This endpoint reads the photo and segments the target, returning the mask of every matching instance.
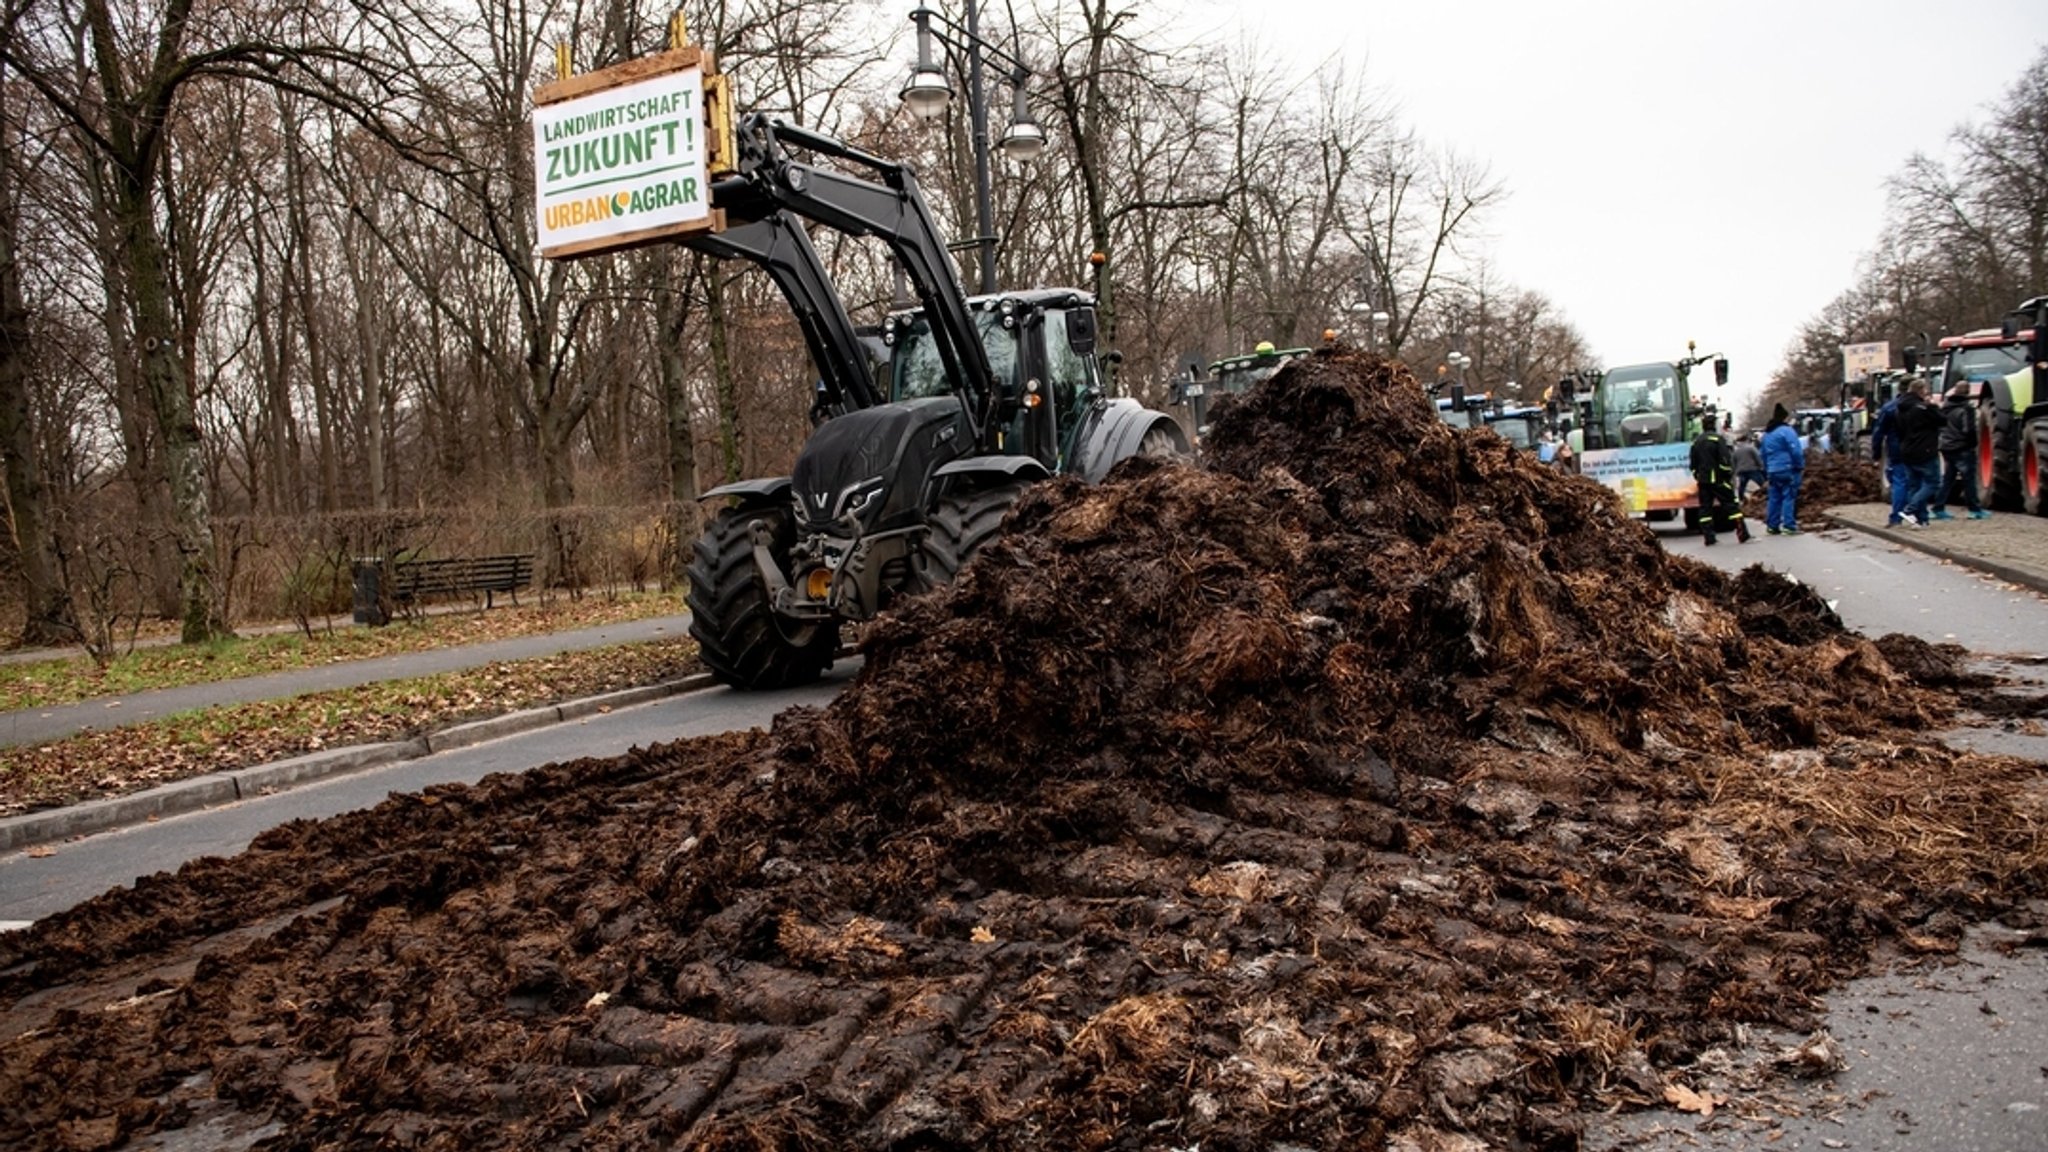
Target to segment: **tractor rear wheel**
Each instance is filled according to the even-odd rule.
[[[1023,482],[1007,481],[967,491],[950,493],[939,500],[928,520],[928,529],[920,547],[919,566],[923,582],[928,589],[952,582],[968,561],[1000,532],[1002,520],[1026,486]]]
[[[1177,428],[1170,421],[1160,420],[1142,436],[1136,455],[1141,456],[1167,458],[1185,457],[1190,454]]]
[[[1992,507],[1999,511],[2017,511],[2023,507],[2023,479],[2021,473],[2025,446],[2024,441],[2025,429],[2019,425],[2017,414],[1993,410],[1993,430],[1991,487],[1993,494]]]
[[[793,514],[781,508],[740,508],[721,512],[695,544],[688,574],[689,634],[698,642],[700,659],[720,681],[742,690],[769,690],[806,684],[817,680],[833,662],[839,639],[839,624],[793,621],[776,613],[754,562],[751,525],[758,520],[769,526],[773,554],[785,558],[794,546]]]
[[[1995,409],[1987,404],[1979,404],[1973,409],[1975,417],[1974,429],[1970,447],[1972,456],[1973,478],[1979,507],[1988,510],[1995,506],[1997,499],[1994,471]]]
[[[2048,421],[2032,421],[2025,426],[2022,438],[2022,449],[2019,468],[2023,510],[2030,515],[2048,515],[2048,489],[2044,489],[2043,465],[2048,459]]]

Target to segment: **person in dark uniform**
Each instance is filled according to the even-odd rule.
[[[1717,430],[1717,417],[1710,412],[1703,417],[1701,435],[1692,443],[1689,459],[1690,468],[1698,487],[1701,526],[1705,545],[1715,545],[1717,531],[1733,530],[1739,543],[1747,543],[1752,536],[1744,523],[1734,489],[1735,468],[1733,447]]]

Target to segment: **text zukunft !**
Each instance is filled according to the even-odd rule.
[[[548,147],[545,152],[544,181],[551,185],[583,176],[601,174],[623,167],[636,167],[654,160],[682,155],[678,146],[694,147],[694,122],[671,121]],[[605,109],[598,112],[572,118],[571,122],[599,118],[618,109]],[[550,141],[568,134],[554,132],[554,125],[545,126]]]

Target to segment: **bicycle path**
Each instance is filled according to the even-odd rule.
[[[250,677],[91,699],[74,704],[0,712],[0,749],[50,742],[82,732],[125,726],[201,708],[292,697],[371,684],[460,671],[502,661],[533,659],[618,644],[686,637],[689,617],[678,614],[494,641],[334,663]]]

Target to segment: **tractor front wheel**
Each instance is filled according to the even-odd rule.
[[[928,589],[952,582],[968,561],[998,534],[1004,517],[1026,486],[1023,482],[1007,481],[964,492],[950,493],[939,500],[928,520],[928,529],[920,548],[919,565],[923,582]]]
[[[698,642],[700,660],[722,682],[742,690],[771,690],[815,682],[832,664],[839,640],[839,624],[797,621],[777,615],[755,563],[751,525],[758,521],[769,527],[772,554],[783,559],[793,550],[795,534],[792,513],[780,508],[737,508],[720,513],[696,543],[688,573],[689,634]]]

